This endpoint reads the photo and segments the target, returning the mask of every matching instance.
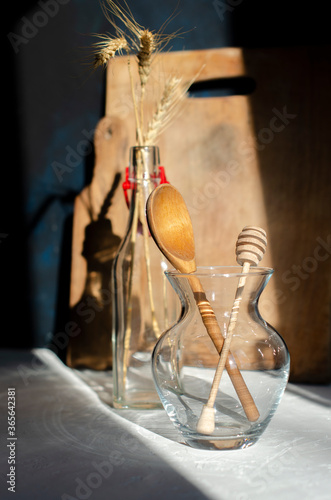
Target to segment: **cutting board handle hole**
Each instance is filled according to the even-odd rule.
[[[219,78],[194,82],[189,89],[189,98],[198,98],[221,97],[236,95],[248,95],[254,92],[256,87],[256,82],[253,78],[246,76],[241,76],[237,77]]]

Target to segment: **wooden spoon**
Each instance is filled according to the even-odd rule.
[[[191,219],[184,200],[176,188],[168,184],[162,184],[153,190],[148,199],[146,208],[148,225],[152,236],[157,246],[170,263],[180,272],[190,274],[196,271],[194,235]],[[206,296],[200,281],[196,276],[191,276],[189,281],[205,327],[219,354],[221,353],[224,342],[223,336],[212,308]],[[256,421],[260,416],[252,397],[246,385],[231,353],[229,351],[225,365],[232,382],[249,421]]]

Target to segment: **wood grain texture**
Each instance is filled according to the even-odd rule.
[[[169,184],[160,184],[149,196],[146,207],[147,219],[151,234],[156,244],[175,269],[183,273],[191,273],[196,271],[194,234],[191,220],[184,200],[178,190],[173,186]]]
[[[183,195],[189,210],[195,234],[195,246],[198,265],[230,265],[235,263],[235,242],[240,230],[247,225],[256,225],[266,229],[269,243],[263,264],[275,268],[275,273],[261,298],[261,311],[266,320],[279,330],[287,343],[291,354],[291,381],[325,382],[330,380],[331,231],[330,197],[331,193],[329,123],[330,48],[303,47],[271,49],[217,49],[161,54],[156,61],[156,69],[150,84],[147,118],[160,94],[159,85],[170,75],[176,74],[189,81],[198,74],[197,81],[248,75],[256,81],[256,91],[250,95],[187,99],[180,113],[159,139],[158,144],[168,179]],[[118,171],[123,174],[129,158],[129,147],[135,143],[135,127],[125,58],[117,58],[108,66],[105,116],[100,125],[112,123],[113,136],[100,135],[93,183],[76,199],[74,225],[71,302],[78,298],[84,279],[84,263],[80,257],[86,214],[86,200],[91,189],[96,211]],[[114,233],[124,235],[128,213],[123,194],[118,188],[108,215],[112,221]]]

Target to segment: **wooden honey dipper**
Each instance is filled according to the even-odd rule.
[[[194,236],[191,220],[184,200],[178,190],[169,184],[162,184],[153,190],[147,201],[146,214],[149,227],[152,236],[159,249],[173,266],[181,273],[190,274],[196,272]],[[200,281],[197,276],[191,275],[188,279],[204,325],[219,354],[221,353],[224,343],[224,339],[213,310],[206,296]],[[259,418],[259,412],[231,353],[229,351],[225,365],[234,388],[243,407],[248,420],[255,421]]]
[[[208,400],[203,407],[197,426],[197,432],[204,434],[211,434],[215,429],[214,406],[217,394],[223,371],[227,361],[230,350],[230,346],[238,315],[247,275],[251,266],[257,266],[261,260],[265,252],[267,243],[266,233],[262,228],[251,226],[246,226],[239,235],[236,245],[236,254],[238,264],[242,266],[242,275],[239,280],[234,301],[231,312],[227,333],[216,370]]]

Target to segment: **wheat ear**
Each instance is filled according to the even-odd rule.
[[[151,70],[151,65],[152,55],[156,49],[156,43],[154,35],[150,30],[146,29],[147,30],[141,30],[139,36],[140,43],[139,50],[137,55],[138,63],[138,69],[140,80],[141,93],[140,100],[140,126],[143,131],[144,125],[144,106],[143,106],[145,94],[145,90],[146,86]]]
[[[139,51],[137,55],[138,61],[138,69],[140,78],[141,86],[145,88],[151,69],[151,57],[154,52],[156,48],[156,45],[153,33],[146,29],[141,32],[140,37],[140,46]]]
[[[128,50],[128,45],[126,39],[123,37],[113,38],[105,36],[103,40],[95,44],[96,50],[94,63],[94,67],[96,68],[102,65],[107,65],[110,59],[114,58],[117,53],[122,51],[123,49]]]
[[[183,99],[185,97],[186,91],[181,84],[181,79],[174,76],[166,81],[163,93],[151,120],[148,125],[144,138],[144,144],[149,145],[153,144],[160,133],[172,118],[174,110]]]

